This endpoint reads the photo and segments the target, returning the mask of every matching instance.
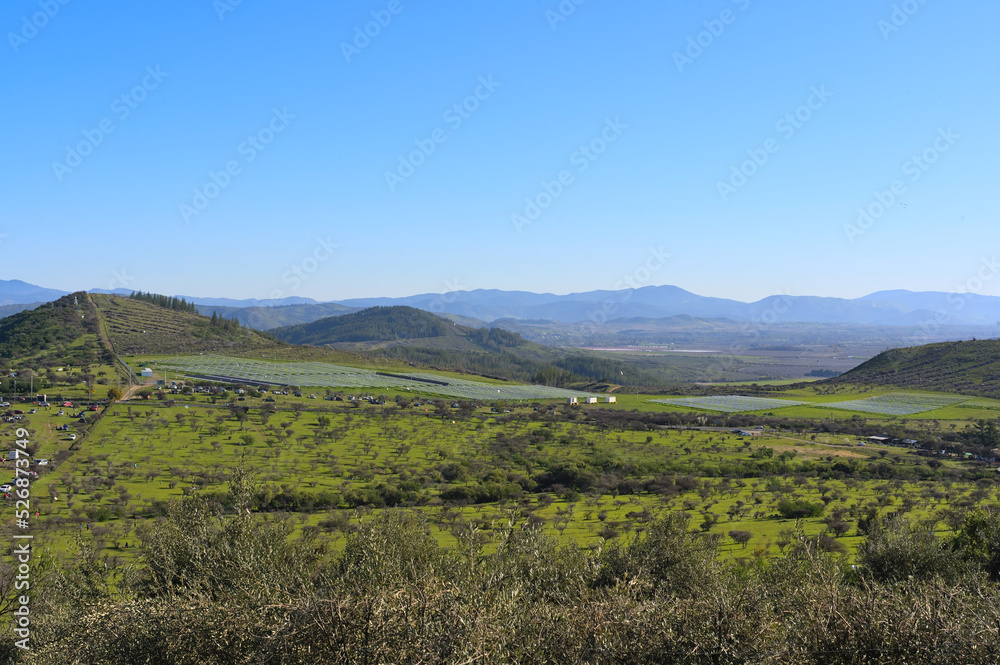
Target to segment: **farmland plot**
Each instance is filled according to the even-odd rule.
[[[405,390],[472,400],[520,400],[576,397],[583,398],[591,395],[582,392],[545,386],[516,384],[494,384],[417,372],[389,375],[369,370],[317,362],[271,362],[209,355],[205,356],[179,356],[160,361],[157,366],[191,375],[197,375],[221,381],[249,381],[279,385],[290,385],[314,387]]]
[[[804,404],[805,402],[798,401],[752,397],[746,396],[733,395],[727,396],[677,398],[650,400],[654,402],[707,410],[726,412],[760,411]]]
[[[829,402],[815,404],[822,407],[858,411],[883,415],[904,416],[928,411],[966,401],[968,397],[956,396],[937,396],[902,393],[889,393],[864,399],[839,402]]]

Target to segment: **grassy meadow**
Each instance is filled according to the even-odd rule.
[[[194,493],[224,502],[232,470],[241,464],[256,472],[260,486],[255,507],[261,520],[292,520],[297,537],[327,538],[336,545],[371,513],[398,507],[424,512],[441,544],[472,537],[487,541],[496,530],[526,522],[537,523],[563,541],[594,549],[609,541],[634,539],[655,517],[680,510],[688,514],[690,529],[722,535],[726,557],[780,556],[797,524],[808,534],[829,534],[829,547],[850,557],[860,541],[859,525],[877,515],[901,513],[942,533],[954,527],[961,510],[997,499],[993,470],[957,455],[934,455],[910,448],[858,444],[859,436],[836,431],[866,423],[872,434],[912,425],[942,435],[965,428],[971,419],[995,417],[1000,402],[980,398],[901,418],[826,408],[817,405],[887,393],[882,389],[821,395],[809,387],[775,393],[775,397],[810,403],[740,416],[768,422],[760,437],[732,434],[724,414],[651,402],[657,395],[619,395],[617,403],[571,406],[550,399],[471,403],[384,389],[385,404],[325,400],[327,389],[303,387],[303,396],[165,393],[148,388],[127,402],[104,406],[92,423],[78,423],[79,409],[51,407],[26,416],[37,459],[51,459],[32,486],[32,511],[40,514],[34,526],[54,551],[71,555],[78,534],[92,540],[111,561],[132,559],[139,525],[166,514],[169,501]],[[108,383],[93,386],[98,397],[117,381],[111,366],[90,369]],[[58,389],[64,399],[87,399],[87,385],[83,383]],[[827,422],[828,428],[808,430],[773,423],[811,420]],[[686,425],[668,426],[654,420],[688,413]],[[24,422],[5,425],[8,441]],[[63,424],[80,435],[71,442]]]

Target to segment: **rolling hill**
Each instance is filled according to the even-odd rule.
[[[358,312],[326,318],[309,323],[273,329],[269,332],[277,338],[293,344],[324,346],[351,350],[380,351],[398,357],[407,355],[399,351],[392,352],[393,347],[420,348],[442,352],[515,352],[518,357],[538,361],[552,361],[563,355],[560,351],[524,340],[519,334],[496,328],[463,326],[416,308],[401,306],[373,307]]]
[[[656,374],[636,367],[628,362],[582,352],[569,352],[528,341],[516,333],[499,328],[464,326],[413,307],[395,306],[371,308],[306,324],[273,329],[269,332],[278,338],[293,344],[321,345],[344,350],[363,352],[446,370],[469,372],[494,377],[549,385],[583,387],[596,391],[595,383],[663,388],[675,384]]]
[[[112,362],[112,354],[154,353],[159,354],[211,352],[220,353],[238,353],[289,346],[284,343],[230,320],[206,317],[186,311],[179,311],[132,298],[77,292],[0,320],[0,360],[13,363],[43,366],[62,364],[77,365]]]
[[[954,392],[1000,398],[1000,339],[966,341],[937,343],[885,351],[840,376],[823,382],[880,385],[888,385],[906,388]]]
[[[64,296],[31,310],[26,310],[0,320],[0,361],[7,363],[30,361],[31,366],[82,365],[109,361],[108,348],[100,342],[100,319],[94,304],[84,292]]]
[[[161,307],[144,301],[114,295],[90,294],[90,298],[96,307],[108,339],[116,352],[122,354],[241,353],[284,346],[281,342],[254,330],[246,328],[234,321],[217,317],[211,318],[198,314]]]

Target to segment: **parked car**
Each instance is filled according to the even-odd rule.
[[[4,485],[0,485],[0,491],[7,493],[11,492],[14,488],[9,484],[2,484]]]
[[[70,433],[69,436],[69,438],[71,441],[76,440],[77,436],[75,433]]]
[[[38,459],[36,462],[37,465],[48,465],[49,463],[49,459],[43,459]]]

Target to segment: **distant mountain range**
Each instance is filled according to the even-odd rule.
[[[309,298],[293,297],[274,300],[213,298],[182,296],[205,314],[215,313],[261,329],[299,324],[375,306],[408,306],[472,323],[476,320],[488,323],[502,319],[551,321],[582,325],[626,318],[659,319],[682,315],[706,319],[726,319],[739,322],[792,323],[825,323],[920,326],[936,330],[944,326],[978,326],[996,328],[1000,323],[1000,297],[940,292],[880,291],[855,299],[808,296],[775,295],[750,303],[728,299],[700,296],[675,286],[664,285],[617,291],[600,290],[562,295],[482,289],[441,294],[430,293],[397,298],[363,298],[321,303]],[[34,286],[19,280],[0,281],[0,305],[31,304],[53,300],[68,292]],[[128,294],[128,289],[106,290],[96,289],[90,292]]]
[[[46,302],[54,300],[68,293],[64,291],[36,286],[19,280],[0,280],[0,305],[27,304]]]
[[[572,324],[599,324],[609,320],[630,318],[659,319],[677,316],[688,316],[704,319],[726,319],[739,322],[792,323],[838,323],[842,324],[920,326],[935,330],[943,326],[969,326],[996,327],[1000,322],[1000,297],[936,292],[884,291],[853,299],[807,296],[776,295],[751,303],[728,299],[700,296],[674,286],[651,286],[633,290],[584,292],[562,295],[496,290],[459,291],[448,294],[422,294],[398,298],[370,298],[342,300],[335,303],[305,304],[286,311],[256,312],[257,322],[253,322],[250,313],[232,309],[214,308],[221,315],[238,318],[246,324],[265,329],[308,322],[334,314],[340,314],[375,306],[408,306],[442,315],[455,317],[468,326],[475,319],[487,323],[503,320],[538,320]],[[213,311],[202,305],[201,299],[189,299],[199,304],[199,310],[209,314]],[[330,306],[341,306],[341,311],[332,311]]]
[[[236,319],[243,325],[260,330],[268,330],[279,327],[312,322],[327,317],[355,312],[359,310],[336,303],[287,304],[271,306],[220,306],[199,303],[194,298],[198,312],[210,317],[213,313],[226,318]]]

